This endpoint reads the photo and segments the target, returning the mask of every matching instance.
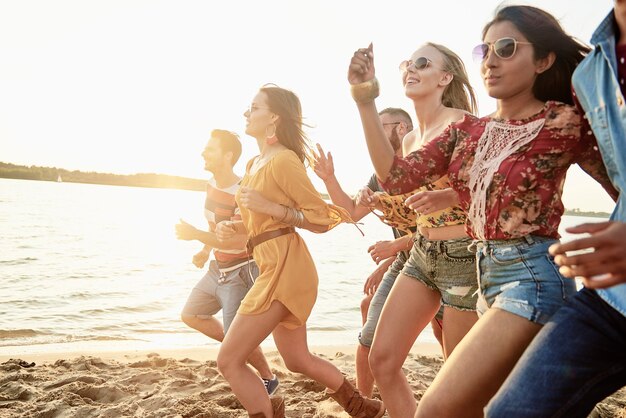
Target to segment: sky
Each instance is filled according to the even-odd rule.
[[[245,135],[243,113],[260,86],[269,82],[293,90],[301,99],[309,136],[333,154],[338,178],[346,191],[352,194],[365,184],[373,171],[346,76],[352,52],[373,42],[381,94],[377,102],[379,110],[389,106],[402,107],[414,116],[411,103],[404,95],[397,66],[424,42],[431,41],[446,45],[462,57],[478,97],[480,116],[495,111],[495,101],[486,95],[470,50],[480,42],[482,28],[502,1],[467,1],[427,2],[423,1],[315,0],[213,1],[133,0],[0,0],[0,161],[23,165],[50,166],[74,170],[127,174],[151,172],[206,179],[200,154],[213,128],[226,129],[240,133],[245,151],[235,169],[242,174],[246,161],[259,153],[255,140]],[[504,2],[508,4],[533,4],[558,17],[565,30],[585,42],[614,4],[609,0],[546,0],[542,1]],[[563,199],[566,207],[598,211],[612,211],[612,201],[595,182],[577,168],[569,171]],[[311,171],[311,176],[320,192],[326,189]]]

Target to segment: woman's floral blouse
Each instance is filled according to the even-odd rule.
[[[581,132],[582,125],[581,118],[575,107],[557,102],[547,102],[540,112],[524,120],[501,120],[489,117],[477,118],[468,114],[463,120],[449,126],[440,136],[404,158],[395,157],[388,177],[380,182],[381,186],[391,194],[402,194],[436,180],[447,174],[452,188],[459,194],[460,206],[467,214],[466,231],[473,239],[513,239],[531,234],[559,238],[558,229],[564,209],[561,199],[566,172],[570,165],[577,163],[604,187],[614,200],[618,195],[607,176],[595,139],[588,131]]]

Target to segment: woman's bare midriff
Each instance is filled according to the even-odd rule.
[[[421,227],[419,229],[419,233],[426,238],[430,240],[446,240],[455,239],[466,238],[465,227],[464,225],[449,225],[451,226],[433,227],[435,228]]]

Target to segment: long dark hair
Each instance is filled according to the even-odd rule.
[[[534,6],[517,5],[515,6],[507,6],[497,9],[495,16],[484,28],[482,34],[484,39],[488,30],[493,24],[504,21],[510,21],[523,34],[532,45],[535,59],[546,58],[551,51],[556,55],[555,61],[549,69],[537,76],[533,88],[533,93],[536,98],[542,101],[555,100],[569,104],[573,104],[571,92],[571,75],[578,64],[590,50],[586,45],[569,35],[564,31],[556,18],[550,14]]]
[[[292,91],[273,85],[265,85],[259,90],[267,96],[267,102],[269,107],[272,112],[279,116],[276,126],[276,135],[280,143],[289,149],[295,152],[299,159],[303,162],[311,162],[312,148],[306,135],[303,129],[302,110],[299,98]]]

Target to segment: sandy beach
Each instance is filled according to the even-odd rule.
[[[163,350],[159,352],[132,351],[77,353],[34,354],[20,358],[0,356],[0,417],[170,417],[223,418],[243,417],[247,415],[216,368],[216,350],[201,348],[180,350]],[[325,393],[323,386],[301,375],[288,371],[277,352],[266,348],[266,356],[281,382],[277,393],[285,397],[287,417],[319,418],[348,417]],[[405,372],[418,400],[443,363],[436,344],[417,344],[405,363]],[[350,377],[354,378],[354,346],[313,347],[312,351],[331,361]],[[594,417],[626,417],[626,390],[622,390],[604,401],[594,412]]]

